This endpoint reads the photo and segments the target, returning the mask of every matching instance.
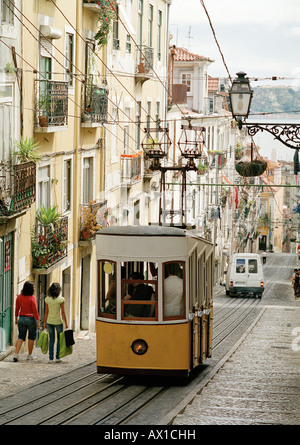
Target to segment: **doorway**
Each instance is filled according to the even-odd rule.
[[[89,330],[89,323],[90,301],[90,274],[91,254],[85,256],[82,260],[82,265],[81,270],[82,274],[81,279],[81,298],[80,319],[80,330]]]
[[[0,351],[4,351],[11,343],[11,331],[12,309],[12,292],[13,256],[13,233],[0,238]]]

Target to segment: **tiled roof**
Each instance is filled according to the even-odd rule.
[[[174,61],[208,61],[213,62],[213,60],[203,56],[189,52],[187,49],[180,47],[176,47],[176,52],[174,57]]]

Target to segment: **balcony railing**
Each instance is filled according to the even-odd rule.
[[[10,216],[22,211],[23,210],[30,207],[35,200],[36,194],[36,165],[32,162],[28,162],[20,164],[11,165],[10,163],[2,163],[0,165],[0,216]]]
[[[41,80],[36,80],[36,96],[37,100],[36,107],[36,131],[49,132],[57,131],[67,126],[68,122],[68,82],[63,81]]]
[[[36,225],[36,235],[32,239],[33,268],[42,269],[47,269],[59,261],[67,256],[68,230],[68,217],[63,217],[51,225],[48,226]]]
[[[91,124],[102,124],[107,121],[108,89],[99,87],[95,84],[93,76],[89,76],[83,88],[83,95],[84,111],[82,114],[82,123],[84,126],[88,126]]]
[[[143,151],[140,151],[135,154],[131,155],[124,155],[126,154],[121,155],[121,182],[125,182],[130,185],[135,182],[141,179],[141,167]]]
[[[140,82],[143,83],[147,80],[152,78],[153,72],[153,48],[143,45],[137,51],[137,56],[136,75],[135,73],[136,82]]]

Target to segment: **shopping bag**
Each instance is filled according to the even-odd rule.
[[[47,354],[48,350],[49,338],[47,330],[43,330],[40,335],[39,339],[38,340],[37,346],[41,348],[41,352],[44,354]]]
[[[66,345],[67,347],[71,346],[75,344],[73,333],[73,330],[71,329],[67,329],[63,332],[65,333],[65,337]]]
[[[72,354],[73,350],[73,346],[66,346],[66,341],[65,332],[61,332],[63,333],[60,333],[60,343],[59,358],[65,357],[66,356]]]

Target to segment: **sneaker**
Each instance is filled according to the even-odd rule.
[[[53,364],[54,362],[53,358],[52,360],[50,359],[49,359],[48,364]]]
[[[15,353],[13,357],[13,361],[16,362],[18,362],[18,354]]]
[[[28,353],[27,358],[27,360],[32,360],[36,359],[36,356],[31,355],[33,354],[29,355]]]
[[[55,363],[61,363],[63,361],[61,359],[57,359],[56,358]]]

